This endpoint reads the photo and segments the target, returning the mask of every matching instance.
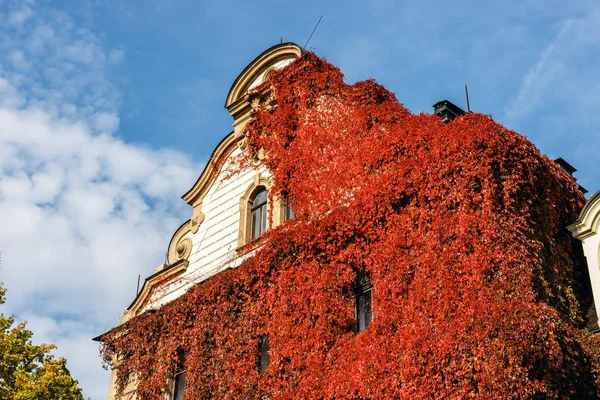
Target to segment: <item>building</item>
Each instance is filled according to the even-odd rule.
[[[433,107],[441,122],[429,116],[410,116],[388,91],[371,82],[356,84],[341,94],[341,74],[332,67],[319,62],[307,82],[294,81],[286,88],[310,109],[314,130],[336,131],[336,140],[343,140],[347,130],[359,135],[363,126],[332,125],[326,117],[336,112],[347,125],[356,114],[366,131],[382,138],[361,142],[384,146],[365,159],[365,166],[354,162],[371,148],[341,146],[348,154],[337,154],[333,143],[320,143],[328,154],[314,157],[329,158],[349,167],[332,169],[325,162],[303,188],[316,191],[332,189],[320,197],[271,195],[274,172],[264,166],[267,155],[262,147],[252,149],[253,163],[240,164],[237,160],[250,149],[246,129],[260,110],[268,114],[276,107],[283,107],[265,82],[305,53],[294,43],[281,43],[260,54],[236,77],[224,104],[233,119],[233,129],[217,147],[196,183],[182,198],[192,207],[192,216],[175,232],[168,246],[168,262],[157,267],[125,312],[122,322],[151,321],[155,327],[147,331],[150,337],[161,330],[151,318],[168,308],[174,313],[160,316],[165,323],[179,315],[175,303],[214,279],[238,279],[227,272],[245,263],[260,247],[263,233],[283,225],[295,215],[312,228],[325,221],[324,234],[337,234],[334,250],[321,249],[319,241],[311,248],[304,277],[287,277],[264,285],[259,292],[247,291],[248,302],[226,293],[223,298],[229,305],[223,310],[215,287],[214,315],[232,315],[225,329],[233,332],[231,349],[215,329],[185,339],[215,341],[201,352],[198,341],[187,345],[190,353],[156,337],[135,358],[146,366],[156,364],[152,371],[141,371],[144,385],[156,385],[153,394],[182,400],[186,382],[190,382],[189,372],[215,368],[211,376],[227,373],[224,368],[236,368],[236,382],[208,383],[204,397],[239,397],[258,398],[265,395],[260,387],[281,385],[272,398],[311,398],[311,390],[318,387],[327,397],[418,398],[433,392],[439,397],[455,398],[474,393],[510,393],[523,396],[552,394],[582,396],[593,392],[594,373],[588,359],[558,367],[556,360],[571,357],[571,344],[583,328],[576,322],[590,299],[570,287],[581,263],[573,253],[565,226],[583,198],[571,176],[539,153],[528,141],[485,118],[469,115],[448,124],[464,111],[444,100]],[[584,244],[589,264],[598,263],[600,196],[594,195],[577,223],[570,228]],[[338,210],[351,215],[351,205],[368,202],[368,195],[381,196],[387,213],[376,215],[394,226],[384,233],[360,230],[372,221],[363,207],[356,228],[345,218],[343,231],[333,219]],[[386,246],[345,255],[346,235],[369,234],[390,239]],[[396,183],[398,175],[372,163],[386,157],[383,150],[396,146],[392,158],[406,157],[406,177],[417,186]],[[385,134],[391,125],[404,118],[417,133],[400,146]],[[130,399],[139,385],[131,378],[121,397],[116,394],[118,375],[113,371],[109,399]],[[267,313],[280,313],[283,334],[274,322],[264,322],[261,295],[277,305]],[[333,252],[342,272],[318,266],[320,253]],[[429,159],[409,149],[420,149],[428,157],[437,130],[445,131],[429,166],[421,167]],[[468,131],[457,145],[452,139],[472,126],[494,132],[481,140]],[[495,359],[499,334],[507,337],[506,364]],[[432,306],[405,327],[412,304]],[[318,348],[314,355],[296,362],[290,348],[306,353]],[[427,377],[428,391],[402,382],[418,382],[420,374]],[[306,320],[294,319],[295,309],[310,306]],[[459,335],[466,330],[482,333],[475,341]],[[115,366],[122,362],[122,352],[108,352]],[[126,338],[130,331],[126,328],[104,334]],[[542,287],[534,288],[522,284],[519,273]],[[310,241],[311,229],[304,229],[300,248]],[[416,282],[427,291],[411,293],[406,289]],[[551,337],[538,335],[541,327],[553,326]],[[364,259],[354,260],[356,253],[380,267],[369,270]],[[323,299],[305,293],[317,289],[330,296]],[[542,349],[532,354],[518,353],[522,347]],[[595,296],[600,277],[590,274]],[[396,350],[409,341],[414,353]],[[386,266],[398,260],[402,268],[386,271]],[[431,338],[431,342],[417,352],[417,342]],[[352,170],[357,167],[374,171],[368,176]],[[470,146],[482,154],[459,153]],[[561,267],[553,274],[545,274],[549,265]],[[392,367],[402,371],[402,380],[389,371]],[[523,343],[512,337],[513,331],[526,338]],[[422,192],[438,183],[440,191]],[[306,292],[297,292],[293,285],[306,286]],[[366,330],[373,321],[379,333]],[[126,352],[139,352],[136,342]],[[209,317],[210,303],[200,314]],[[557,213],[549,204],[565,206]],[[428,268],[437,262],[449,268]],[[215,365],[200,364],[219,357]],[[312,97],[307,88],[324,94]],[[448,340],[448,349],[435,347]],[[325,376],[313,372],[330,368]],[[390,331],[404,337],[390,339]],[[171,355],[155,360],[155,353]],[[248,319],[254,315],[262,326]],[[396,196],[395,185],[404,189]],[[470,356],[457,361],[455,355]],[[256,366],[250,365],[255,352]],[[336,326],[330,335],[327,326]],[[333,274],[325,282],[324,273]],[[185,318],[195,318],[190,310]],[[315,149],[296,149],[309,153]],[[382,104],[384,111],[373,110]],[[429,372],[417,371],[420,365]]]
[[[137,296],[125,311],[122,322],[129,320],[149,309],[156,308],[180,296],[187,288],[216,274],[225,269],[233,268],[241,262],[237,249],[258,238],[264,230],[281,224],[291,214],[284,201],[267,202],[266,191],[270,188],[269,172],[267,168],[249,169],[232,179],[225,179],[231,162],[245,147],[244,127],[250,116],[251,106],[244,97],[247,91],[261,84],[273,70],[284,67],[303,53],[303,49],[294,43],[284,43],[269,48],[249,64],[235,80],[227,96],[225,106],[233,119],[233,131],[224,137],[212,154],[204,170],[192,188],[181,197],[192,207],[192,217],[182,224],[174,234],[168,246],[167,263],[157,266],[153,275],[147,277]],[[116,397],[113,371],[109,399]],[[164,287],[165,280],[173,282]],[[273,219],[265,218],[271,212]],[[129,398],[126,392],[123,399]]]
[[[593,296],[594,306],[589,315],[589,329],[596,333],[600,332],[597,315],[600,315],[599,304],[600,306],[600,201],[600,190],[592,195],[581,211],[578,219],[572,224],[567,227],[575,238],[581,241],[585,258],[587,263],[587,268]]]

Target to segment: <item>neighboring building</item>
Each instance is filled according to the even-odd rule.
[[[190,190],[181,197],[192,207],[192,217],[180,226],[174,234],[168,246],[167,263],[157,267],[153,275],[149,276],[133,302],[126,310],[122,319],[123,323],[146,311],[158,308],[184,294],[190,287],[226,269],[240,265],[246,255],[252,251],[245,246],[262,235],[265,230],[281,224],[293,216],[293,211],[284,199],[269,200],[267,193],[272,184],[269,171],[265,167],[249,168],[231,177],[229,172],[234,159],[242,152],[246,145],[244,128],[251,116],[252,106],[245,94],[262,83],[274,69],[280,69],[302,55],[304,50],[294,43],[282,43],[268,49],[251,62],[235,80],[227,96],[225,106],[233,119],[233,130],[218,144],[200,177]],[[600,223],[600,192],[597,192],[583,210],[579,222],[569,227],[575,237],[583,241],[585,254],[590,268],[590,275],[595,299],[600,301],[600,237],[598,230]],[[358,330],[365,329],[372,319],[371,306],[372,289],[368,276],[360,276],[356,288]],[[465,112],[449,102],[445,101],[435,104],[435,111],[445,122]],[[181,399],[185,382],[185,373],[175,374],[172,386],[172,399]],[[268,363],[268,337],[262,337],[260,345],[259,367],[262,372]],[[117,399],[115,388],[115,373],[111,377],[109,399]],[[132,383],[120,399],[130,399],[136,383]]]
[[[600,332],[597,315],[600,315],[600,233],[600,191],[597,191],[589,200],[581,211],[580,215],[577,221],[568,227],[573,236],[582,242],[584,254],[587,264],[595,308],[592,309],[589,315],[589,328],[596,333]]]

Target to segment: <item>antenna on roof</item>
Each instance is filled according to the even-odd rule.
[[[323,17],[323,15],[322,14],[318,21],[309,37],[307,41],[303,47],[306,49],[308,44],[317,28],[321,21]]]
[[[469,112],[471,111],[470,108],[469,98],[468,87],[466,83],[465,85],[466,100],[467,104],[467,111]]]
[[[139,293],[140,280],[141,276],[142,275],[138,274],[137,284],[136,295],[136,297]]]

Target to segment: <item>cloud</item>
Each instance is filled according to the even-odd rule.
[[[134,298],[137,275],[147,276],[162,262],[170,236],[190,212],[178,197],[190,187],[201,168],[185,155],[168,149],[154,149],[126,143],[114,136],[119,128],[119,92],[111,82],[110,65],[122,59],[122,50],[104,50],[99,39],[84,27],[77,26],[67,14],[32,2],[25,7],[0,15],[0,37],[11,39],[0,40],[0,201],[0,250],[2,254],[0,278],[8,289],[8,300],[2,312],[15,314],[19,320],[28,320],[36,342],[46,341],[58,344],[57,356],[66,356],[73,376],[81,382],[85,395],[97,399],[107,398],[108,376],[101,368],[97,344],[90,339],[117,323],[124,307]]]
[[[564,37],[569,31],[574,20],[567,20],[563,22],[559,32],[552,42],[550,42],[542,52],[537,62],[529,71],[525,76],[522,87],[520,89],[517,96],[505,110],[506,117],[510,120],[518,119],[530,113],[535,106],[539,103],[554,81],[564,73],[565,66],[560,56],[556,54]]]
[[[22,25],[31,18],[33,13],[30,7],[26,5],[22,6],[22,7],[12,11],[8,16],[7,20],[7,24],[11,26],[18,26]]]
[[[552,157],[564,157],[580,170],[581,184],[591,190],[597,190],[600,178],[595,161],[600,151],[600,142],[596,132],[600,123],[600,117],[597,112],[600,107],[600,85],[597,72],[600,68],[600,6],[591,6],[579,16],[566,19],[556,25],[554,37],[539,52],[539,57],[523,77],[521,86],[516,95],[507,102],[504,108],[503,122],[523,132],[536,132],[535,141],[542,151]]]
[[[108,59],[109,63],[114,64],[118,64],[122,62],[123,62],[124,56],[124,50],[120,49],[113,49],[110,53],[108,57]]]
[[[25,58],[22,51],[18,50],[15,50],[11,52],[9,56],[10,60],[15,68],[21,70],[28,71],[31,67],[31,65]]]

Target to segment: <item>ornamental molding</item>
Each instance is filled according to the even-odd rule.
[[[288,42],[276,45],[266,50],[257,57],[249,64],[244,69],[241,73],[235,80],[231,87],[226,99],[225,106],[231,113],[232,109],[236,103],[241,100],[254,82],[263,75],[263,82],[274,68],[274,64],[286,60],[292,60],[297,58],[304,54],[304,49],[294,43]]]
[[[240,199],[240,217],[239,232],[238,247],[242,247],[250,243],[251,231],[251,211],[253,196],[259,187],[264,187],[269,193],[272,186],[272,180],[264,176],[260,173],[258,173],[253,176],[252,183],[249,185]],[[273,208],[270,193],[267,197],[267,211],[268,215],[271,215]],[[268,218],[267,226],[271,228],[271,218]]]
[[[191,253],[192,245],[192,238],[186,235],[192,233],[192,220],[190,219],[181,225],[174,234],[169,244],[167,254],[167,264],[173,264],[183,259],[186,261]]]
[[[238,140],[243,139],[237,136],[234,132],[230,132],[217,146],[211,155],[203,171],[193,186],[182,197],[182,199],[195,208],[201,205],[203,199],[220,172],[227,157],[236,147]]]
[[[579,217],[576,222],[568,226],[567,228],[576,239],[583,240],[597,234],[600,226],[600,191],[598,191],[590,198],[581,211]]]
[[[268,105],[273,106],[275,97],[270,88],[265,88],[255,92],[251,91],[266,81],[274,70],[283,67],[304,54],[304,49],[293,43],[281,43],[270,48],[254,59],[242,72],[235,80],[230,90],[226,99],[225,106],[234,120],[233,125],[234,131],[237,136],[243,136],[245,126],[250,120],[258,108],[264,105]]]
[[[185,272],[189,264],[188,260],[182,259],[179,261],[170,265],[163,264],[155,269],[156,272],[145,279],[143,286],[129,307],[125,311],[122,321],[123,323],[139,314],[148,303],[152,300],[151,298],[154,291],[162,285]]]
[[[239,143],[243,138],[238,137],[234,132],[230,132],[217,146],[211,155],[203,171],[192,188],[181,197],[192,207],[192,217],[181,225],[174,234],[171,239],[167,251],[167,259],[170,264],[189,257],[191,250],[191,243],[189,246],[189,251],[180,251],[177,249],[188,249],[188,245],[184,243],[180,243],[188,233],[196,234],[205,219],[205,215],[202,211],[202,203],[204,198],[216,180],[223,167],[224,164],[228,157],[235,149],[239,147]]]

